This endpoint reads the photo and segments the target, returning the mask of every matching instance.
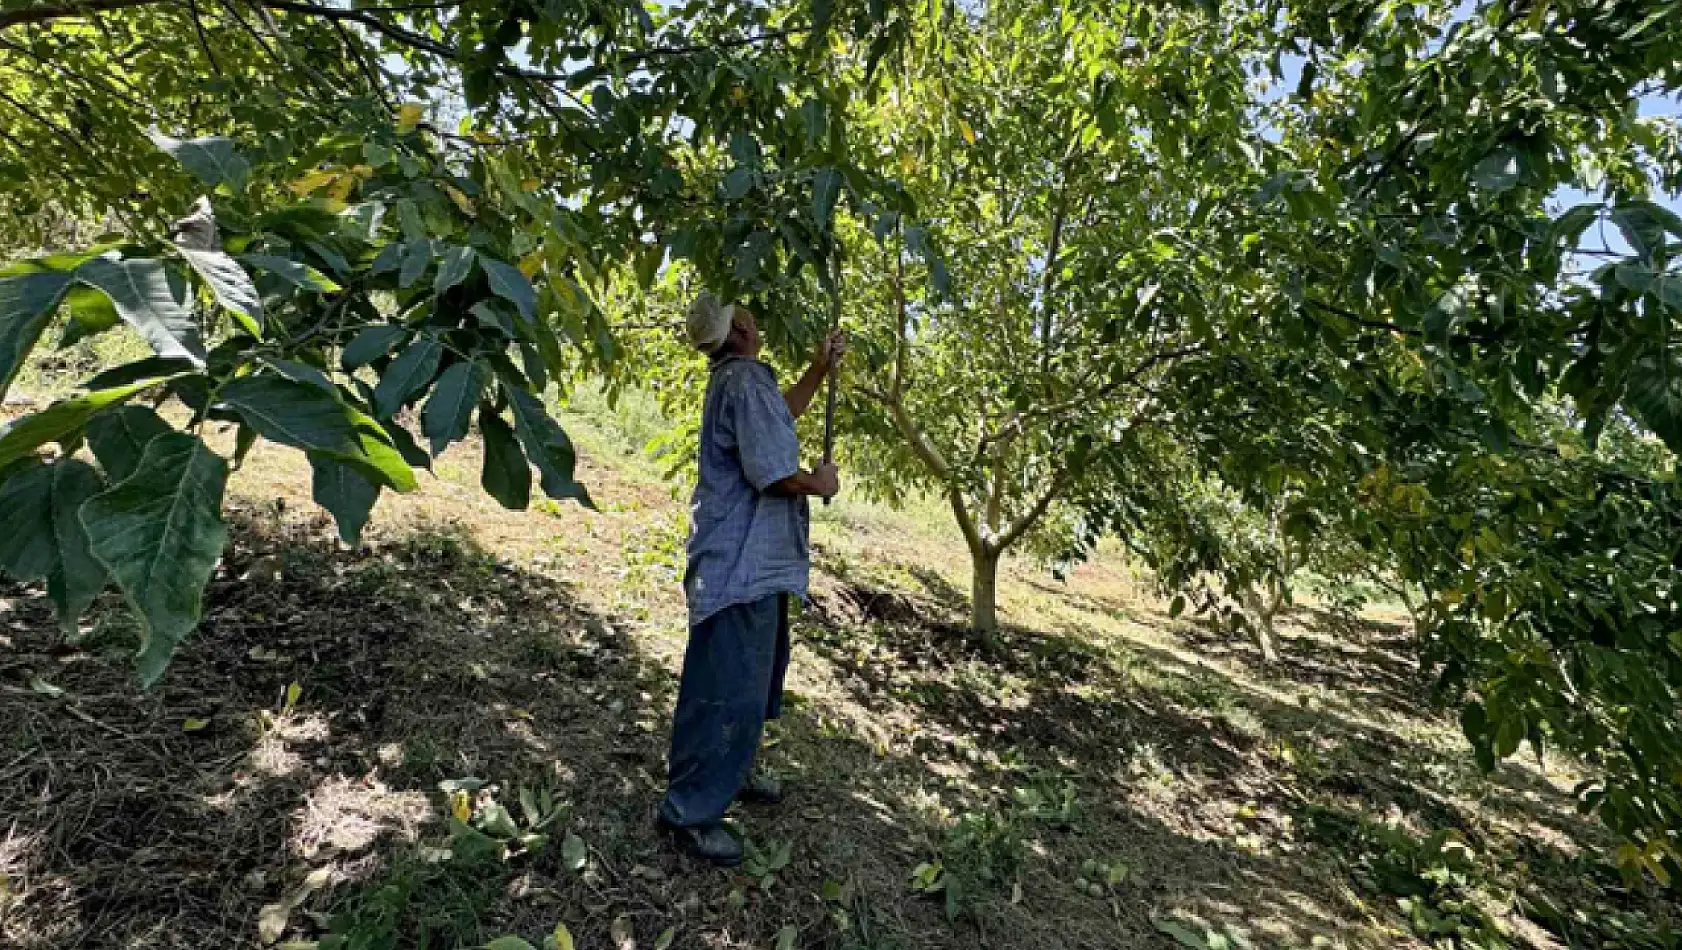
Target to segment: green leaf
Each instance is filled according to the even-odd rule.
[[[87,534],[77,516],[82,504],[105,487],[94,467],[74,458],[62,458],[51,464],[30,464],[0,485],[0,571],[19,580],[45,579],[61,626],[70,631],[106,583],[106,569],[90,554]]]
[[[1629,370],[1626,399],[1647,427],[1662,440],[1672,452],[1682,452],[1682,366],[1661,347],[1661,352],[1636,360]],[[0,464],[4,464],[4,455],[0,453]]]
[[[808,98],[801,106],[800,113],[805,133],[805,144],[808,149],[816,149],[822,145],[827,129],[827,114],[824,102],[817,98]]]
[[[196,324],[189,310],[176,299],[163,262],[155,259],[115,260],[107,256],[87,261],[74,272],[78,280],[105,293],[111,300],[122,319],[137,330],[159,356],[194,360],[201,367],[206,353]]]
[[[815,175],[813,189],[813,217],[820,231],[829,229],[835,205],[839,196],[843,177],[841,173],[833,169],[822,169]]]
[[[47,591],[54,604],[61,627],[73,631],[77,622],[105,585],[108,576],[105,566],[95,559],[90,549],[89,537],[79,515],[82,504],[105,488],[104,481],[91,465],[73,458],[64,458],[52,464],[51,517],[57,554],[56,562],[47,575]]]
[[[0,399],[4,395],[74,280],[69,273],[43,272],[0,278]]]
[[[1158,931],[1172,938],[1185,947],[1195,950],[1209,950],[1209,944],[1205,937],[1193,931],[1179,922],[1163,918],[1153,918],[1152,922]]]
[[[311,452],[309,456],[312,468],[312,498],[332,514],[337,525],[340,539],[347,545],[356,546],[381,491],[381,486],[368,480],[359,470],[332,457],[318,452]]]
[[[485,382],[485,374],[476,362],[455,363],[441,375],[422,413],[422,432],[430,439],[433,456],[438,455],[450,444],[464,437],[469,430],[472,412]]]
[[[789,924],[782,927],[777,933],[775,939],[774,950],[794,950],[799,933],[798,929],[795,925]]]
[[[161,676],[177,644],[195,628],[200,618],[201,596],[225,547],[227,533],[221,514],[228,464],[195,436],[178,432],[161,435],[149,443],[142,461],[131,477],[92,498],[81,508],[81,520],[86,529],[94,556],[107,567],[145,629],[137,667],[143,684],[150,686]]]
[[[435,338],[423,336],[412,342],[386,368],[375,390],[373,403],[376,416],[390,419],[410,399],[431,383],[438,370],[443,351],[441,344]]]
[[[669,950],[675,940],[677,932],[675,926],[667,926],[657,937],[653,946],[655,950]]]
[[[176,248],[212,290],[219,304],[230,311],[253,336],[262,336],[264,307],[255,286],[248,274],[231,256],[223,252]]]
[[[157,148],[173,156],[202,182],[213,187],[225,183],[235,192],[243,190],[250,176],[250,166],[246,159],[237,152],[233,141],[224,137],[210,136],[184,140],[172,138],[156,130],[149,130],[148,136]]]
[[[536,397],[520,388],[504,385],[513,412],[515,432],[528,457],[539,471],[544,492],[555,500],[574,498],[586,507],[594,508],[585,488],[574,480],[575,451],[569,437],[544,409]]]
[[[71,313],[58,345],[61,349],[106,331],[117,325],[121,320],[109,297],[94,288],[80,284],[74,284],[63,298]]]
[[[1523,177],[1519,157],[1515,151],[1509,148],[1502,148],[1486,157],[1475,166],[1472,173],[1473,180],[1480,189],[1496,196],[1510,189]]]
[[[266,374],[240,378],[227,383],[221,390],[221,399],[264,437],[281,444],[319,452],[356,467],[369,480],[403,492],[416,488],[415,475],[379,424],[337,397],[312,385]]]
[[[122,406],[112,411],[98,415],[88,423],[86,433],[88,444],[107,476],[115,483],[131,476],[143,456],[146,446],[154,439],[173,430],[153,409],[143,406]]]
[[[562,848],[563,866],[568,870],[576,873],[583,870],[588,860],[588,851],[587,846],[583,839],[577,835],[569,832],[564,838]]]
[[[1186,604],[1186,600],[1184,595],[1176,595],[1172,600],[1169,607],[1168,616],[1172,619],[1177,619],[1184,611]]]
[[[493,293],[515,305],[521,315],[528,320],[534,319],[536,308],[536,294],[530,280],[516,267],[488,257],[480,257],[480,263],[488,278],[490,287]]]
[[[60,439],[82,428],[97,413],[121,404],[134,395],[163,381],[159,378],[153,378],[56,402],[41,411],[25,417],[0,434],[0,470],[24,457],[46,443]]]
[[[1618,206],[1611,211],[1610,218],[1630,245],[1643,260],[1651,261],[1656,251],[1664,245],[1665,221],[1653,210],[1656,206],[1644,201],[1635,201]]]
[[[481,479],[482,488],[509,510],[525,510],[530,504],[531,476],[530,467],[511,428],[488,404],[481,404],[479,411],[479,426],[484,445]]]
[[[368,364],[389,352],[396,343],[405,336],[407,330],[400,326],[387,324],[367,327],[360,331],[344,348],[341,354],[341,366],[348,372]]]
[[[464,281],[471,273],[476,253],[469,247],[456,246],[448,249],[443,256],[434,283],[434,293],[440,295]]]
[[[536,950],[533,945],[523,939],[513,936],[504,936],[494,939],[485,945],[485,950]]]
[[[399,276],[399,286],[406,289],[416,283],[424,274],[432,259],[431,243],[424,239],[409,240],[404,246],[402,264]]]
[[[265,271],[278,277],[297,288],[317,293],[329,293],[341,290],[340,285],[318,270],[306,264],[279,256],[258,254],[241,255],[236,259],[246,265]]]
[[[724,184],[724,193],[726,200],[733,201],[739,200],[752,190],[754,183],[754,174],[751,169],[744,167],[736,167],[726,176]]]
[[[188,358],[151,356],[140,360],[114,367],[98,374],[82,384],[82,388],[92,391],[108,389],[147,379],[161,379],[178,377],[195,371],[195,364]]]

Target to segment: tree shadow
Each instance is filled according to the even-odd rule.
[[[791,925],[801,946],[835,950],[857,936],[862,919],[888,935],[872,949],[1011,947],[1030,940],[1068,949],[1165,946],[1155,923],[1166,916],[1241,927],[1265,946],[1307,945],[1315,934],[1379,947],[1332,858],[1305,859],[1289,829],[1305,792],[1278,780],[1280,739],[1330,733],[1348,742],[1377,742],[1346,726],[1148,655],[1084,637],[1011,629],[987,647],[955,623],[928,620],[937,584],[914,596],[839,579],[797,623],[796,666],[813,688],[790,696],[769,761],[795,781],[795,797],[781,809],[739,815],[757,845],[792,844],[791,863],[767,877],[702,869],[675,854],[650,821],[660,790],[675,676],[617,617],[583,608],[575,586],[483,552],[461,527],[425,524],[352,553],[331,543],[324,520],[234,505],[232,546],[206,598],[206,621],[153,692],[141,694],[131,678],[132,625],[112,597],[100,602],[92,631],[76,646],[62,642],[38,587],[3,586],[0,717],[13,726],[0,736],[0,803],[9,818],[0,853],[14,895],[0,911],[0,942],[11,948],[251,946],[263,907],[297,897],[285,937],[316,938],[329,914],[402,899],[393,932],[396,945],[476,945],[508,932],[536,941],[564,920],[580,946],[612,946],[615,926],[648,947],[670,926],[680,946],[770,946]],[[541,852],[478,864],[438,860],[450,806],[438,783],[472,776],[519,818],[519,789],[550,792],[565,808]],[[1022,850],[1013,874],[967,888],[958,921],[906,886],[913,867],[936,860],[955,877],[973,872],[977,845],[953,834],[976,814]],[[1087,860],[1125,863],[1132,873],[1101,897],[1074,888]],[[570,833],[589,848],[581,871],[556,843]],[[300,889],[323,867],[332,881],[312,894]]]

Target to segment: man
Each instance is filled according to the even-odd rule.
[[[752,768],[765,720],[779,716],[782,687],[789,658],[788,598],[806,596],[809,570],[809,496],[831,497],[838,491],[838,471],[832,463],[801,471],[795,425],[846,347],[839,332],[825,339],[803,377],[785,393],[779,393],[772,369],[758,360],[760,337],[754,316],[743,307],[723,304],[706,292],[688,309],[687,330],[691,345],[712,359],[699,439],[699,477],[693,500],[685,589],[689,613],[689,634],[673,728],[667,790],[658,818],[687,852],[722,867],[740,863],[743,846],[722,824],[732,800],[774,804],[782,797],[778,784]]]

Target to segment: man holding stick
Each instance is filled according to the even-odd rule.
[[[712,359],[699,440],[699,479],[693,498],[685,589],[689,613],[689,635],[673,727],[667,790],[658,818],[687,852],[722,867],[740,863],[743,845],[722,824],[725,811],[734,800],[773,804],[783,797],[779,784],[752,768],[765,720],[780,716],[782,686],[789,658],[788,599],[806,596],[809,572],[809,496],[831,497],[838,491],[838,468],[827,458],[812,471],[801,470],[795,425],[847,347],[843,334],[830,332],[801,378],[785,392],[779,392],[773,370],[758,359],[761,339],[753,313],[738,305],[726,305],[704,292],[689,309],[686,324],[690,344]]]

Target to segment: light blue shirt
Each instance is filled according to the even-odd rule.
[[[774,373],[765,363],[742,357],[727,357],[713,364],[700,427],[697,487],[693,495],[685,588],[691,627],[722,609],[783,592],[806,598],[809,578],[809,511],[807,498],[768,494],[769,486],[799,472],[799,447],[792,416],[778,388]]]

